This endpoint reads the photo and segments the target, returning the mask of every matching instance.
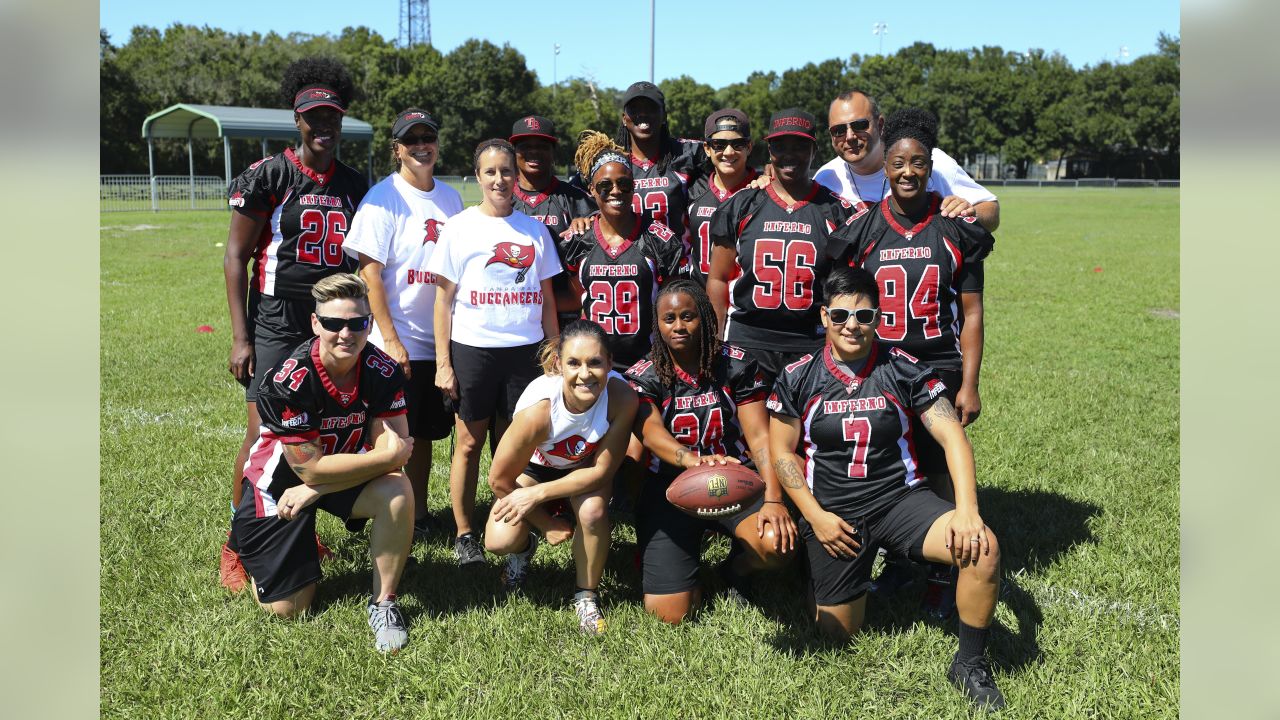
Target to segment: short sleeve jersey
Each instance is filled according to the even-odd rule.
[[[822,184],[852,203],[876,203],[891,193],[883,170],[867,175],[856,174],[841,157],[837,156],[822,166],[814,176],[814,181]],[[950,156],[938,148],[934,148],[931,154],[933,167],[926,189],[944,197],[956,194],[972,204],[998,200],[995,195],[971,178],[965,170]]]
[[[578,187],[562,182],[553,176],[548,188],[541,192],[523,190],[517,184],[513,193],[515,211],[521,212],[546,225],[563,263],[563,252],[561,246],[561,233],[569,228],[570,222],[575,218],[591,216],[596,210],[595,203],[588,194]],[[568,287],[568,274],[562,273],[553,277],[553,285],[558,291]]]
[[[254,249],[252,269],[254,288],[265,295],[293,299],[310,299],[310,291],[315,282],[334,273],[355,271],[358,263],[343,251],[343,242],[357,208],[368,189],[367,181],[357,171],[335,160],[326,172],[318,173],[303,165],[291,147],[279,154],[266,157],[254,163],[231,182],[228,204],[241,214],[267,219]]]
[[[983,261],[993,248],[994,239],[975,218],[946,218],[938,214],[941,198],[933,195],[926,216],[914,225],[892,211],[889,200],[879,202],[838,230],[832,238],[833,248],[854,265],[860,265],[876,277],[880,292],[881,319],[876,336],[885,343],[902,348],[938,369],[957,369],[961,368],[959,293],[983,291]]]
[[[689,254],[688,275],[705,287],[710,269],[711,243],[710,239],[711,219],[717,209],[733,195],[755,179],[758,175],[754,169],[747,168],[746,177],[735,187],[723,192],[713,181],[711,176],[700,178],[691,188],[685,244]]]
[[[422,191],[412,186],[397,173],[389,176],[371,188],[359,206],[344,244],[344,251],[355,259],[362,254],[384,265],[381,275],[387,304],[397,336],[408,351],[410,360],[435,360],[433,309],[436,287],[434,275],[426,270],[427,263],[438,244],[440,233],[449,218],[463,210],[460,194],[444,182],[437,181],[432,191]],[[368,341],[385,348],[383,330],[376,322]]]
[[[403,415],[406,411],[403,372],[395,361],[371,344],[366,344],[359,357],[355,381],[351,387],[338,388],[321,363],[318,337],[301,344],[279,365],[269,370],[259,392],[257,405],[262,421],[259,437],[251,450],[244,469],[244,476],[253,486],[258,517],[276,515],[275,502],[285,490],[302,483],[283,456],[283,444],[321,441],[324,454],[363,453],[370,447],[371,424],[375,419]]]
[[[747,347],[783,351],[816,348],[824,336],[818,312],[822,302],[822,284],[829,272],[832,260],[828,252],[828,236],[852,215],[854,207],[815,182],[806,197],[789,206],[780,199],[772,185],[764,189],[743,189],[727,200],[711,217],[711,244],[732,249],[736,255],[736,271],[730,281],[726,341]]]
[[[779,376],[766,404],[771,414],[801,420],[801,451],[807,485],[824,509],[846,516],[863,517],[884,510],[924,479],[918,472],[911,418],[926,409],[946,388],[935,372],[906,353],[877,343],[855,375],[835,361],[828,346],[791,364]]]
[[[690,187],[701,174],[700,164],[704,155],[701,142],[688,140],[673,140],[669,146],[671,157],[663,173],[659,173],[659,163],[648,162],[631,155],[631,162],[635,188],[632,200],[633,208],[637,214],[649,214],[656,220],[675,230],[683,237],[687,221],[688,193]]]
[[[678,442],[696,450],[700,455],[719,454],[737,458],[752,468],[737,413],[740,406],[765,400],[768,389],[755,361],[741,349],[727,344],[722,346],[722,354],[714,369],[713,377],[693,377],[675,366],[676,380],[670,387],[661,381],[649,356],[634,365],[625,372],[626,378],[636,391],[641,402],[649,404],[652,412],[660,413],[664,426]],[[649,469],[667,482],[675,478],[683,469],[666,463],[653,454]]]
[[[620,369],[628,367],[647,354],[652,346],[653,313],[658,292],[662,284],[682,273],[684,260],[682,243],[671,229],[646,214],[638,218],[633,235],[615,247],[609,247],[601,232],[599,218],[593,222],[591,230],[565,242],[565,262],[570,271],[576,273],[584,289],[582,305],[584,317],[600,325],[608,336],[615,367]]]
[[[428,261],[427,270],[456,284],[451,339],[472,347],[493,348],[514,347],[536,343],[543,339],[542,305],[553,300],[543,297],[541,283],[563,270],[545,226],[520,212],[501,217],[488,216],[478,207],[471,207],[452,217],[441,233],[439,245]]]

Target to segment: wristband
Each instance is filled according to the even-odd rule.
[[[765,500],[762,502],[767,503],[784,504],[784,502],[782,501],[777,501]]]

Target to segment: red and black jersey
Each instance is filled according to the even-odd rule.
[[[711,219],[717,209],[733,195],[755,179],[759,174],[748,166],[745,178],[735,187],[723,192],[714,182],[711,176],[702,177],[691,187],[689,195],[688,226],[685,237],[685,242],[689,256],[688,271],[689,277],[697,281],[705,288],[711,260],[711,244],[710,239]]]
[[[677,231],[682,239],[687,224],[688,189],[702,174],[701,163],[704,157],[701,141],[673,140],[666,149],[672,155],[663,173],[658,172],[660,163],[651,163],[631,155],[632,173],[636,184],[632,200],[633,208],[637,214],[647,213],[660,222]]]
[[[853,265],[860,265],[875,276],[879,285],[881,318],[876,336],[887,344],[898,346],[938,369],[960,369],[961,351],[958,341],[962,320],[958,302],[959,293],[983,291],[983,259],[993,250],[994,238],[975,218],[945,218],[938,214],[941,198],[934,193],[926,216],[915,224],[894,212],[887,198],[834,233],[831,246]]]
[[[352,168],[335,160],[326,172],[318,173],[303,165],[291,148],[256,162],[234,179],[230,185],[229,204],[239,212],[267,220],[258,239],[253,258],[253,283],[258,292],[275,297],[310,300],[310,291],[315,282],[336,272],[356,272],[358,262],[343,251],[342,244],[354,213],[369,188],[366,179]]]
[[[518,184],[514,189],[514,209],[546,224],[564,265],[563,241],[559,235],[569,228],[570,222],[575,218],[591,216],[597,209],[592,198],[580,188],[560,181],[553,176],[548,188],[541,192],[532,192],[521,189]],[[558,291],[569,288],[567,273],[559,273],[552,277],[553,288]]]
[[[737,415],[737,407],[765,400],[768,389],[755,361],[741,349],[725,344],[711,377],[694,377],[675,366],[676,379],[672,386],[665,385],[660,379],[649,356],[634,365],[626,371],[626,378],[638,394],[640,400],[652,406],[652,411],[660,413],[664,426],[678,442],[697,450],[699,454],[718,454],[737,458],[751,468],[748,450]],[[669,465],[653,454],[649,469],[668,483],[684,469]]]
[[[653,315],[659,286],[682,273],[684,260],[682,242],[668,226],[646,215],[638,217],[633,235],[611,250],[601,233],[599,217],[593,222],[591,232],[565,240],[563,248],[565,266],[578,276],[584,290],[582,303],[583,317],[599,324],[609,337],[614,366],[621,369],[628,367],[648,353],[652,346]]]
[[[791,351],[818,347],[824,334],[818,311],[823,301],[822,285],[832,265],[827,242],[831,233],[846,222],[854,212],[853,205],[814,182],[808,195],[789,207],[779,198],[772,185],[764,189],[743,189],[724,202],[711,218],[711,244],[732,249],[736,254],[736,269],[730,282],[726,340],[749,348]]]
[[[253,485],[259,517],[274,515],[276,499],[288,488],[302,483],[283,456],[283,444],[320,440],[325,455],[365,452],[370,446],[371,424],[375,419],[405,414],[404,376],[399,364],[371,343],[367,343],[359,356],[354,384],[345,388],[336,387],[320,360],[318,337],[299,345],[283,362],[268,371],[259,390],[257,405],[262,421],[259,438],[253,447],[244,468],[244,476]]]
[[[766,404],[772,414],[801,420],[801,452],[808,486],[824,509],[849,517],[870,515],[887,507],[924,479],[918,472],[911,418],[929,407],[946,389],[934,370],[901,350],[876,343],[855,374],[835,360],[828,346],[789,365],[777,380]]]

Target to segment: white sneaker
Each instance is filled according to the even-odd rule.
[[[587,635],[598,636],[604,633],[607,628],[607,623],[599,606],[598,595],[594,593],[581,592],[576,595],[572,605],[579,621],[580,630]]]
[[[507,554],[501,576],[502,582],[507,592],[514,592],[522,586],[527,576],[532,559],[539,545],[539,538],[532,530],[529,534],[529,544],[525,551]]]

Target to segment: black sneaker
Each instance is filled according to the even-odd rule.
[[[436,524],[432,521],[432,516],[428,513],[422,517],[415,519],[413,529],[413,535],[412,542],[416,543],[425,541],[428,535],[434,533],[436,529]]]
[[[485,560],[484,550],[478,539],[474,533],[467,533],[456,538],[454,542],[454,553],[459,567],[465,567],[470,565],[483,564]]]
[[[947,674],[949,680],[966,694],[974,704],[986,710],[997,710],[1005,708],[1005,701],[994,680],[988,659],[983,656],[962,662],[958,657],[954,658]]]

